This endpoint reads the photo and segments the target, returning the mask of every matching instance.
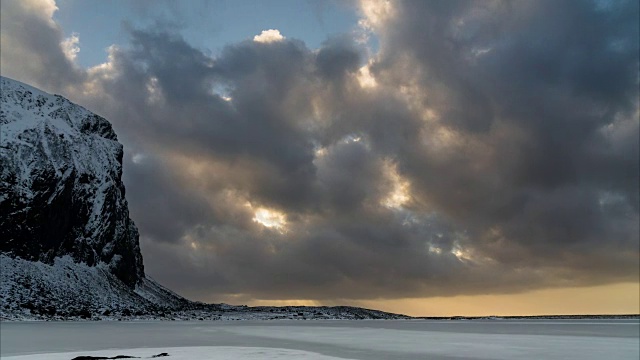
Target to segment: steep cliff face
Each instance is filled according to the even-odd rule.
[[[19,82],[2,77],[0,100],[0,240],[0,253],[13,257],[52,265],[57,257],[69,256],[77,262],[92,266],[101,265],[132,289],[144,280],[144,269],[138,241],[138,231],[129,216],[124,186],[121,180],[123,149],[108,121],[58,95],[51,95]]]

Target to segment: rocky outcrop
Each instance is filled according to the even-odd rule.
[[[132,289],[144,280],[144,268],[139,246],[137,228],[129,217],[124,185],[121,180],[123,149],[108,121],[58,95],[51,95],[24,84],[2,77],[0,100],[0,232],[0,252],[8,256],[52,265],[58,257],[69,256],[77,262],[92,266],[102,264],[118,279]]]

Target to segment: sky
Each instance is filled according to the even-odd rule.
[[[415,315],[517,315],[594,313],[640,313],[639,162],[639,6],[637,1],[385,1],[150,1],[2,0],[0,74],[66,97],[109,120],[125,148],[124,177],[131,216],[138,226],[146,274],[180,294],[194,300],[257,305],[355,305]]]

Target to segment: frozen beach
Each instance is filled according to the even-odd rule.
[[[341,321],[321,321],[140,322],[2,322],[0,326],[1,357],[8,360],[69,359],[83,355],[112,357],[120,354],[147,358],[165,352],[169,354],[167,360],[198,359],[391,359],[637,359],[640,355],[639,320],[470,320],[466,321],[386,320]]]

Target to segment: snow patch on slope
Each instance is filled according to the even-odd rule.
[[[77,263],[69,256],[56,258],[53,265],[0,255],[0,318],[7,320],[34,319],[65,319],[70,317],[89,318],[98,314],[107,316],[114,315],[128,315],[158,311],[164,308],[172,308],[181,301],[188,302],[172,292],[166,296],[153,296],[164,288],[150,280],[146,279],[143,286],[135,290],[129,288],[111,274],[106,264],[91,266],[81,263]]]

